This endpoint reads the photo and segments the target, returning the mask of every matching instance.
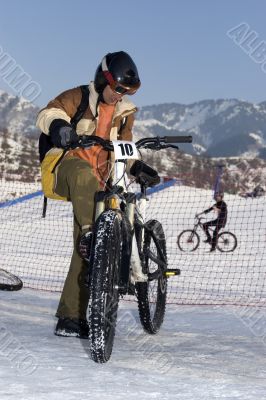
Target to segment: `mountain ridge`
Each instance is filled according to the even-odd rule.
[[[234,99],[220,99],[218,100],[205,100],[187,105],[183,105],[172,103],[164,103],[163,105],[149,106],[142,107],[139,112],[137,118],[137,126],[144,136],[145,134],[174,135],[180,135],[189,134],[193,136],[193,152],[187,146],[183,149],[193,154],[208,156],[212,157],[237,156],[251,152],[253,157],[255,149],[257,156],[263,157],[266,147],[266,102],[261,102],[260,105]],[[237,143],[232,146],[227,143],[229,139],[240,135],[245,140],[246,146],[240,150]],[[260,137],[260,143],[255,143],[253,138],[249,136],[254,133]],[[221,143],[221,150],[216,148]]]
[[[228,99],[209,99],[189,104],[173,103],[166,103],[144,106],[139,109],[136,115],[134,130],[136,137],[154,136],[193,135],[193,145],[180,145],[181,149],[191,154],[212,157],[229,157],[247,155],[265,158],[266,148],[266,100],[257,104],[234,98]],[[0,90],[0,128],[25,135],[29,137],[36,137],[38,133],[35,123],[39,108],[24,100]]]
[[[165,177],[169,176],[178,178],[190,186],[209,188],[215,180],[216,166],[222,162],[225,166],[223,177],[223,183],[226,189],[231,192],[237,192],[251,189],[256,183],[265,186],[266,176],[266,101],[256,104],[236,99],[221,99],[217,100],[204,100],[187,105],[175,103],[166,103],[158,105],[141,107],[137,112],[134,130],[135,140],[147,136],[193,135],[193,144],[180,144],[180,153],[170,150],[159,153],[142,152],[145,160]],[[27,182],[40,180],[38,149],[38,140],[39,132],[34,125],[39,108],[18,97],[12,96],[0,90],[0,178],[8,180],[21,180]]]

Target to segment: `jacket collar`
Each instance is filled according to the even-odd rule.
[[[135,104],[130,101],[127,96],[123,96],[121,100],[117,102],[113,118],[115,118],[118,116],[122,116],[124,117],[128,115],[137,111]],[[99,95],[96,91],[92,80],[89,85],[89,93],[90,91],[89,100],[89,105],[92,113],[95,118],[98,113],[97,112],[97,104]]]

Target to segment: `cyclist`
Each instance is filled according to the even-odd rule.
[[[74,129],[71,124],[71,119],[76,114],[82,98],[82,92],[80,87],[67,90],[48,103],[47,107],[41,110],[37,119],[37,126],[43,133],[40,142],[40,154],[46,154],[61,148],[69,148],[69,145],[77,143],[81,135],[98,135],[105,139],[132,140],[132,129],[136,107],[125,94],[132,95],[137,91],[141,84],[136,65],[130,56],[125,51],[118,51],[104,56],[96,71],[94,79],[89,85],[89,98],[88,107]],[[89,295],[84,283],[86,275],[86,264],[85,260],[89,246],[93,213],[94,195],[96,191],[101,185],[109,172],[108,161],[108,152],[104,151],[98,145],[88,149],[77,148],[67,151],[64,157],[55,171],[56,178],[54,190],[56,194],[67,198],[72,202],[74,218],[74,248],[69,271],[63,289],[56,314],[58,321],[54,333],[59,336],[71,336],[83,338],[88,338],[88,327],[86,316]]]
[[[215,251],[217,241],[218,233],[222,227],[223,228],[226,224],[227,218],[227,205],[223,200],[224,195],[222,192],[219,192],[215,193],[214,198],[216,202],[213,206],[199,214],[197,216],[204,214],[206,214],[212,211],[214,211],[218,214],[216,219],[203,223],[203,228],[206,234],[207,238],[204,242],[211,244],[211,248],[210,250],[211,252]],[[213,237],[211,237],[211,236],[208,229],[210,226],[215,226],[214,232],[213,233]]]

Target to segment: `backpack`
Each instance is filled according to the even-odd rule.
[[[39,153],[41,165],[41,177],[42,189],[45,197],[44,202],[44,206],[47,202],[47,198],[58,200],[68,201],[68,199],[64,197],[58,195],[54,192],[55,182],[55,170],[65,155],[68,150],[61,149],[55,153],[51,152],[52,153],[47,154],[54,146],[49,135],[41,133],[39,141]],[[87,85],[80,86],[82,94],[81,102],[75,114],[70,121],[71,125],[75,130],[78,123],[87,109],[89,104],[89,89]],[[44,212],[45,215],[45,209]]]
[[[81,85],[80,88],[82,92],[82,96],[80,104],[75,114],[72,118],[70,122],[71,125],[75,130],[78,123],[81,119],[89,104],[89,89],[87,85]],[[39,156],[40,162],[42,162],[47,152],[53,148],[54,146],[51,140],[50,136],[42,132],[39,139]]]

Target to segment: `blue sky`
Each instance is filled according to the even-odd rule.
[[[255,102],[266,100],[266,73],[262,71],[261,64],[257,63],[232,40],[227,36],[226,32],[244,21],[256,33],[258,41],[266,41],[266,26],[265,21],[266,3],[258,0],[222,0],[166,0],[162,1],[150,0],[84,1],[86,0],[64,1],[12,0],[8,2],[2,0],[0,19],[0,47],[16,61],[41,87],[41,94],[34,102],[41,106],[63,90],[85,83],[93,79],[95,70],[104,54],[114,51],[125,50],[131,55],[137,64],[142,82],[141,90],[134,96],[134,102],[140,106],[172,102],[191,103],[204,99],[237,98]],[[0,74],[0,88],[16,95],[14,90],[8,85]]]

